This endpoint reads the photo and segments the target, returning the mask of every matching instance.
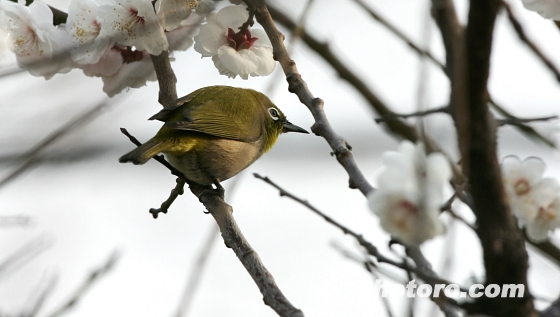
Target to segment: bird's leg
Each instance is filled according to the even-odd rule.
[[[204,189],[201,193],[199,198],[200,198],[205,195],[215,195],[219,197],[223,200],[225,191],[217,179],[214,179],[213,182],[216,188],[212,188]]]
[[[215,190],[217,195],[223,199],[224,198],[225,190],[221,185],[219,181],[216,179],[214,179],[213,182],[216,187],[216,189]]]

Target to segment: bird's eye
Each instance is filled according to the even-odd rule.
[[[276,109],[272,107],[268,109],[268,112],[272,119],[274,120],[278,120],[279,118],[279,114],[277,110],[278,109]]]

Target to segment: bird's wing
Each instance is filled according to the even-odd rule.
[[[161,121],[166,122],[174,115],[175,110],[179,108],[186,103],[190,102],[195,96],[196,95],[190,94],[178,99],[167,105],[159,112],[148,119],[149,120],[157,120]]]
[[[254,142],[260,137],[261,127],[252,116],[246,120],[248,122],[240,122],[234,119],[231,113],[222,107],[218,102],[212,100],[208,100],[197,105],[191,105],[183,111],[182,116],[179,120],[167,122],[165,126],[172,129],[200,132],[218,137],[248,142]]]

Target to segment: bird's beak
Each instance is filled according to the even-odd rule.
[[[283,133],[290,132],[296,132],[309,134],[309,132],[302,128],[289,122],[290,121],[285,121],[283,125]]]

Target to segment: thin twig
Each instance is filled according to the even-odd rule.
[[[335,243],[331,243],[331,246],[336,250],[343,256],[348,259],[357,263],[365,269],[374,278],[374,282],[380,279],[379,275],[373,270],[377,268],[375,264],[368,259],[366,254],[364,259],[360,258],[348,250],[339,245]],[[386,313],[388,317],[393,317],[392,308],[391,310],[390,304],[387,298],[381,294],[379,297],[385,309]],[[405,283],[399,283],[402,284],[407,284]]]
[[[496,123],[497,122],[499,126],[510,125],[514,125],[519,126],[525,123],[549,121],[551,120],[558,119],[558,116],[554,115],[552,116],[541,117],[535,118],[514,118],[496,119]]]
[[[560,82],[560,71],[552,62],[549,58],[544,55],[544,54],[537,46],[527,35],[524,30],[522,26],[513,13],[510,6],[507,2],[502,0],[501,4],[506,10],[508,18],[519,37],[537,56],[555,76],[556,80]]]
[[[98,281],[113,269],[120,257],[120,252],[114,251],[105,263],[99,268],[91,272],[84,282],[71,294],[68,300],[67,300],[52,313],[48,317],[57,317],[69,312],[73,308],[77,305],[87,291]]]
[[[553,148],[557,148],[556,147],[555,143],[536,131],[531,126],[520,124],[522,125],[514,125],[514,128],[518,129],[522,134],[524,134],[530,138],[537,140]],[[513,115],[508,111],[493,100],[491,96],[489,96],[489,101],[492,108],[500,114],[508,118],[517,119],[517,117]]]
[[[18,316],[25,317],[33,317],[38,315],[39,311],[43,308],[45,303],[47,299],[53,292],[57,282],[56,276],[47,277],[47,281],[41,280],[31,297],[28,305],[23,313]]]
[[[423,254],[419,247],[406,247],[405,250],[406,254],[413,260],[417,267],[427,274],[433,279],[439,279],[439,277]],[[434,297],[432,296],[431,298],[434,303],[439,306],[439,307],[446,317],[459,317],[457,309],[455,304],[450,302],[448,296]]]
[[[310,111],[314,117],[315,121],[311,129],[315,134],[324,138],[330,146],[338,161],[349,174],[349,188],[357,188],[365,195],[374,189],[369,183],[358,166],[346,141],[333,130],[328,120],[324,111],[324,103],[322,99],[314,97],[299,73],[295,63],[290,57],[284,45],[284,37],[278,30],[264,1],[262,0],[244,0],[250,10],[254,11],[257,21],[262,25],[268,36],[272,44],[274,58],[280,63],[288,81],[288,90],[297,95],[301,103],[305,105]],[[302,38],[306,35],[303,29],[301,33]],[[296,27],[294,22],[292,27]]]
[[[31,217],[27,216],[19,215],[21,216],[0,216],[0,228],[4,227],[21,226],[28,226],[31,222]]]
[[[442,106],[444,107],[435,108],[427,110],[419,111],[408,114],[398,114],[394,113],[378,118],[374,119],[376,123],[381,123],[386,122],[391,120],[406,119],[412,117],[417,117],[422,116],[422,117],[433,114],[440,113],[444,113],[449,114],[450,110],[449,106]]]
[[[355,2],[363,9],[374,19],[377,21],[398,38],[405,42],[405,43],[419,55],[425,57],[429,59],[443,71],[446,72],[446,67],[429,52],[421,48],[417,45],[408,37],[395,26],[386,19],[384,18],[373,9],[372,10],[371,5],[367,4],[362,0],[352,0]]]
[[[26,264],[49,248],[53,243],[52,239],[46,236],[40,236],[29,242],[9,256],[0,263],[0,280],[5,279],[16,271],[20,269]]]
[[[76,129],[85,125],[101,114],[103,110],[113,105],[122,100],[121,98],[116,98],[112,100],[106,100],[96,105],[87,111],[70,121],[52,133],[28,151],[20,156],[17,160],[23,162],[20,167],[14,170],[1,180],[0,181],[0,188],[1,188],[18,177],[36,163],[43,151],[45,149],[63,137]]]
[[[300,198],[290,193],[278,185],[267,177],[264,177],[254,172],[253,176],[276,188],[279,192],[280,196],[289,198],[301,204],[321,217],[327,222],[338,228],[345,234],[347,234],[355,238],[360,245],[368,252],[368,254],[376,258],[379,263],[385,263],[416,274],[421,278],[434,284],[436,283],[449,284],[450,283],[440,278],[435,278],[427,272],[425,272],[420,268],[414,268],[407,265],[407,264],[392,260],[379,252],[377,248],[370,242],[365,239],[362,235],[355,232],[340,223],[316,208],[307,201]]]
[[[218,236],[219,231],[217,226],[212,225],[211,229],[203,243],[195,263],[188,277],[188,282],[183,293],[183,295],[177,310],[174,316],[177,317],[185,317],[187,316],[194,299],[194,295],[198,289],[199,284],[204,270],[206,266],[211,251]]]
[[[169,208],[178,196],[183,194],[184,192],[184,186],[186,182],[182,179],[177,177],[176,182],[176,186],[175,188],[171,190],[170,196],[161,204],[160,208],[150,208],[149,212],[151,213],[154,219],[157,219],[159,213],[163,213],[166,214]]]

